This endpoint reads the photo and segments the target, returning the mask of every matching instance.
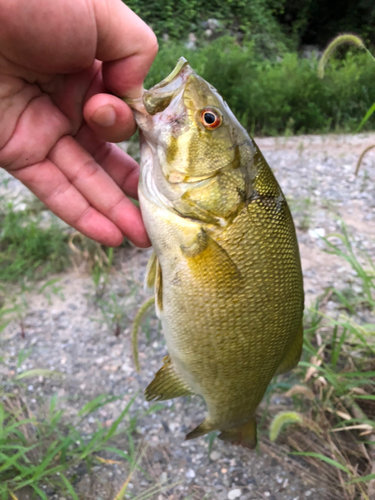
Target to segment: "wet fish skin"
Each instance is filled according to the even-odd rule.
[[[141,172],[139,196],[143,218],[155,252],[149,267],[148,285],[155,285],[157,315],[161,320],[169,354],[154,380],[146,390],[146,399],[162,400],[188,394],[199,394],[205,399],[208,412],[206,420],[186,436],[188,440],[214,430],[221,430],[221,439],[252,448],[256,445],[255,412],[273,375],[287,371],[298,363],[302,347],[303,284],[299,252],[293,221],[285,198],[271,170],[257,146],[237,120],[216,90],[193,71],[184,59],[180,60],[174,72],[161,83],[144,93],[142,102],[131,102],[141,133]],[[219,117],[220,125],[211,130],[202,121],[205,110]]]

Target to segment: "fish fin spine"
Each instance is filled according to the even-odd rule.
[[[151,400],[161,401],[175,398],[176,397],[191,395],[193,393],[186,383],[181,379],[180,375],[176,372],[169,355],[164,358],[164,363],[163,365],[156,374],[154,379],[145,390],[145,397],[147,401],[153,401]]]
[[[217,428],[209,419],[205,419],[203,422],[185,436],[185,440],[190,440],[204,435],[216,429]]]

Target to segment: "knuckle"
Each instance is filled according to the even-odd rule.
[[[158,51],[159,47],[157,38],[155,34],[149,26],[147,26],[147,35],[145,36],[144,47],[144,51],[145,49],[154,57],[155,57]]]

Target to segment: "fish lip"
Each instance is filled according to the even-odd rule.
[[[174,97],[176,95],[181,91],[188,79],[194,72],[190,66],[186,58],[180,57],[177,62],[176,66],[170,74],[160,82],[148,90],[144,90],[142,97],[134,99],[135,98],[124,98],[124,101],[135,111],[143,115],[147,114],[151,116],[165,109]]]
[[[170,84],[175,83],[180,79],[182,80],[181,83],[184,83],[193,71],[189,65],[188,60],[184,57],[180,57],[177,62],[176,66],[169,75],[160,82],[144,93],[154,92],[160,89],[167,90],[164,88],[170,85]]]
[[[143,104],[146,110],[150,115],[154,115],[165,110],[176,96],[181,93],[190,77],[194,72],[185,58],[181,57],[178,61],[176,66],[172,72],[166,78],[143,94]]]

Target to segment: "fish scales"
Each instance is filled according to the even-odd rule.
[[[298,363],[302,345],[303,290],[300,258],[293,221],[285,198],[272,172],[255,143],[237,121],[215,89],[193,72],[183,58],[173,73],[157,86],[145,92],[142,102],[131,102],[142,134],[141,176],[139,194],[143,218],[160,267],[160,279],[156,285],[157,311],[161,320],[169,355],[155,379],[146,390],[147,399],[163,399],[189,393],[202,395],[207,405],[208,415],[205,421],[187,435],[188,440],[216,429],[221,431],[220,437],[229,442],[253,448],[256,443],[255,412],[273,375],[287,371]]]

